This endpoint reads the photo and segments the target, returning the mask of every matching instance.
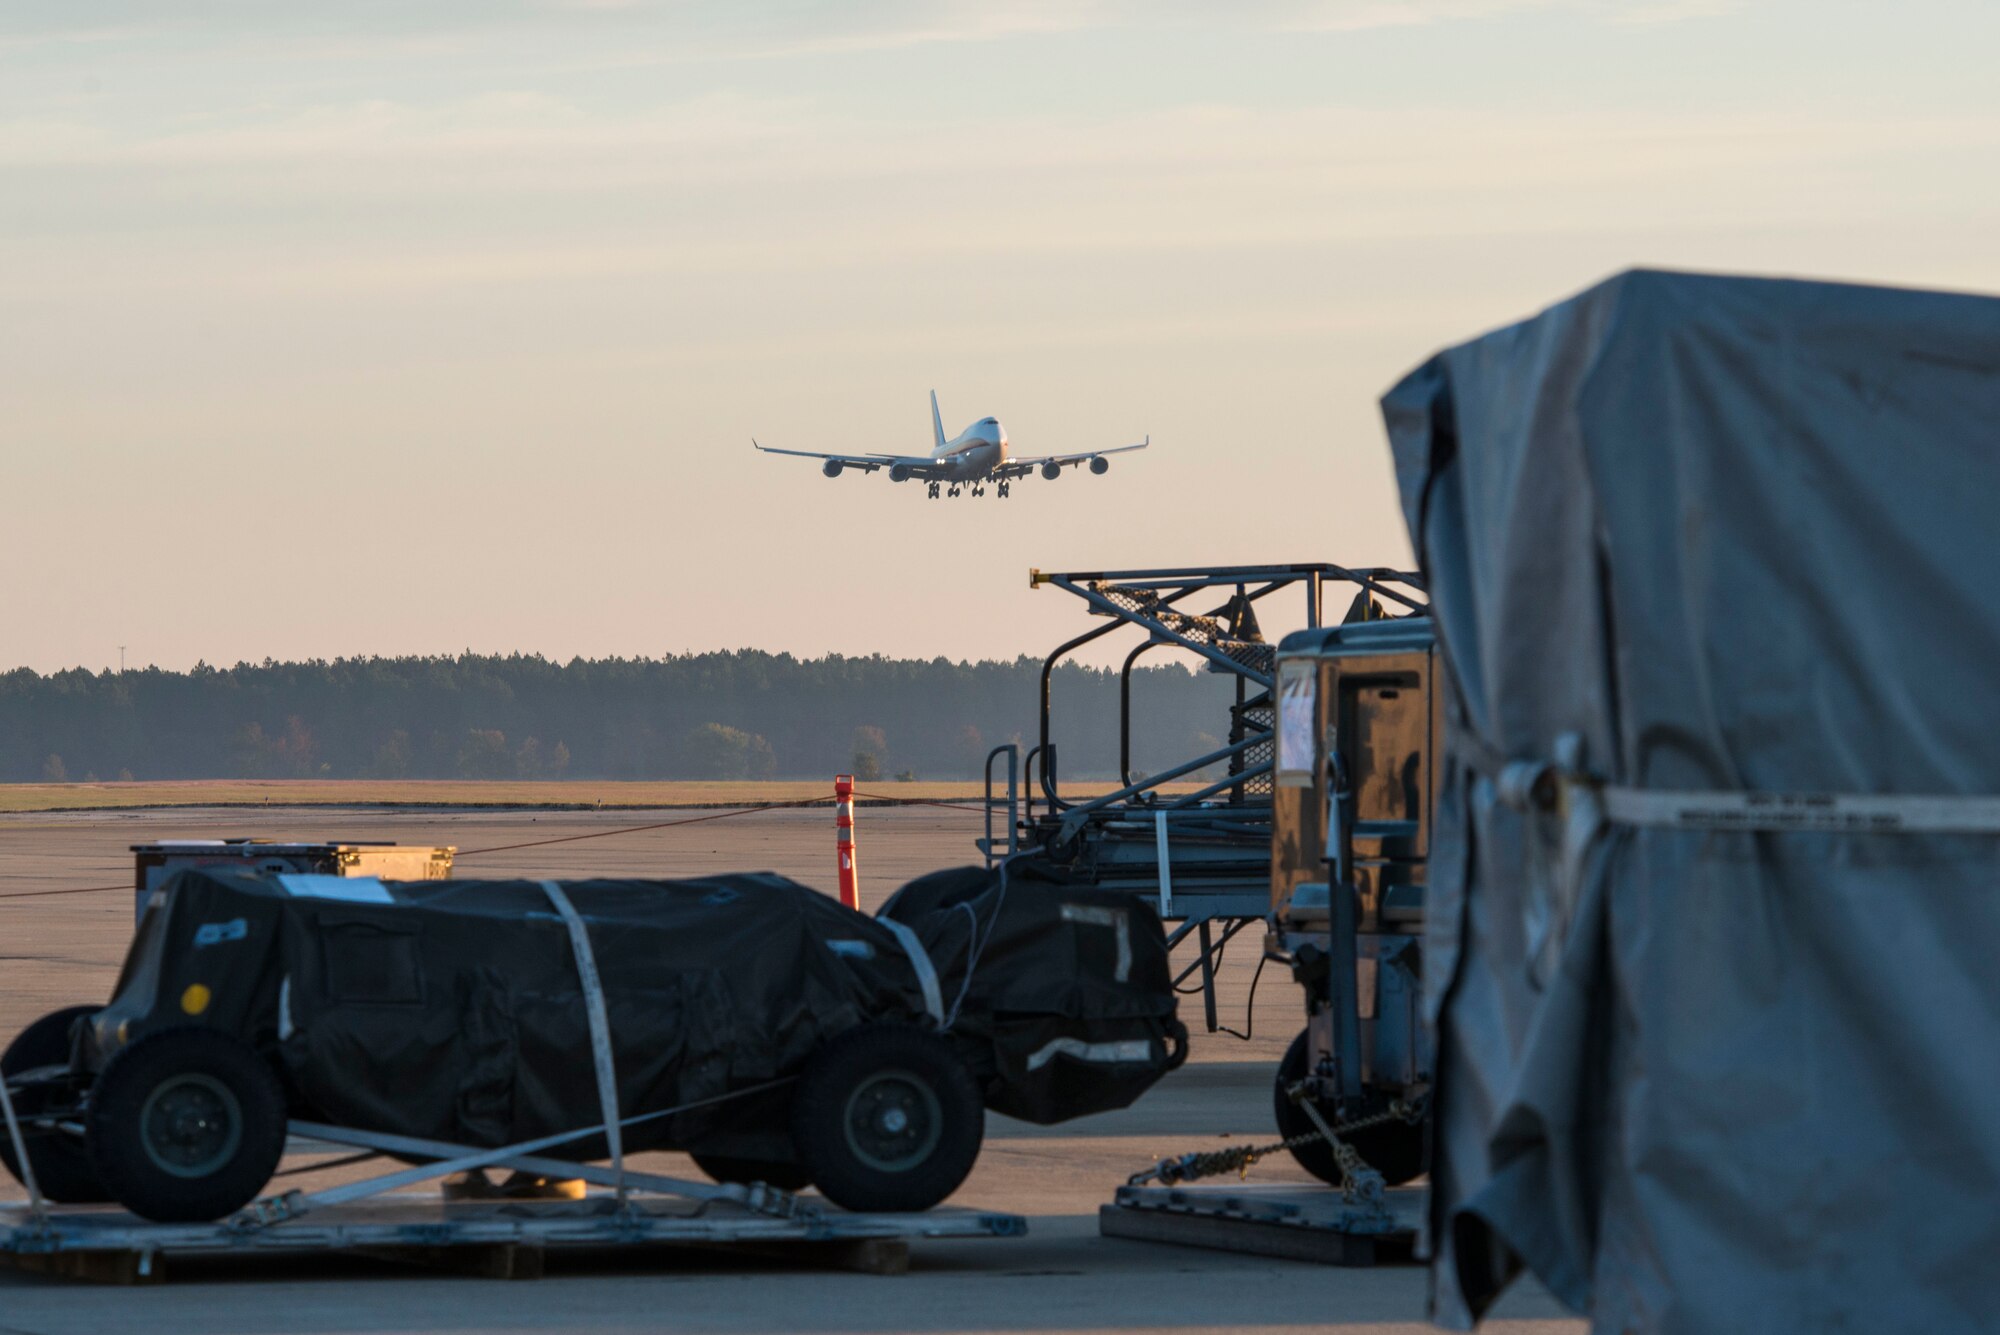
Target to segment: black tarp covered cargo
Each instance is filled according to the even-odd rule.
[[[1177,1019],[1167,948],[1158,917],[1144,901],[1132,895],[1062,885],[1022,859],[1008,878],[976,868],[947,870],[911,882],[882,908],[882,917],[910,924],[940,971],[940,986],[957,1040],[985,1084],[987,1106],[996,1112],[1043,1124],[1127,1106],[1185,1055],[1186,1031]]]
[[[897,899],[900,931],[775,874],[740,874],[681,881],[602,880],[560,883],[586,924],[606,1002],[621,1113],[627,1117],[696,1102],[792,1075],[826,1041],[867,1021],[895,1020],[930,1029],[948,1011],[949,1037],[994,1109],[1047,1123],[1128,1103],[1180,1059],[1186,1036],[1174,1019],[1162,929],[1143,902],[1022,879],[970,868],[921,881]],[[568,931],[541,883],[532,880],[383,883],[370,880],[193,872],[176,876],[136,942],[112,1004],[93,1023],[95,1064],[159,1027],[199,1024],[243,1036],[282,1072],[295,1116],[487,1148],[600,1122],[587,1013]],[[625,1149],[698,1144],[719,1136],[744,1150],[745,1117],[774,1105],[731,1100],[629,1130]],[[607,1152],[600,1137],[558,1152],[588,1159]],[[920,939],[936,979],[928,986],[913,948]]]

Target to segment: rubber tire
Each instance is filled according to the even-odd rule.
[[[106,1202],[113,1199],[92,1165],[84,1142],[72,1135],[43,1133],[28,1139],[29,1153],[39,1189],[45,1198],[58,1204],[86,1204]],[[0,1057],[0,1078],[34,1068],[66,1063],[72,1054],[72,1028],[78,1020],[97,1014],[99,1005],[67,1007],[33,1022],[19,1034]],[[10,1136],[0,1123],[0,1163],[25,1186]],[[40,1107],[22,1107],[23,1099],[15,1098],[16,1114],[24,1117],[38,1111]],[[23,1127],[24,1140],[30,1136],[29,1128]]]
[[[1397,1121],[1360,1130],[1343,1137],[1370,1167],[1380,1173],[1387,1185],[1400,1185],[1421,1176],[1428,1169],[1428,1124]],[[1279,1134],[1287,1139],[1318,1130],[1304,1110],[1286,1097],[1286,1088],[1307,1074],[1308,1031],[1300,1031],[1281,1061],[1274,1087],[1274,1108]],[[1292,1156],[1308,1173],[1332,1185],[1340,1185],[1341,1173],[1331,1147],[1323,1140],[1289,1148]],[[1320,1108],[1330,1123],[1334,1120],[1331,1110]]]
[[[97,1079],[86,1125],[91,1161],[114,1199],[140,1217],[163,1223],[210,1221],[226,1217],[255,1199],[274,1174],[285,1147],[287,1108],[283,1090],[271,1067],[242,1041],[217,1030],[190,1027],[165,1030],[143,1038],[116,1055]],[[141,1114],[151,1093],[166,1080],[186,1074],[202,1074],[222,1085],[236,1100],[241,1118],[240,1137],[233,1155],[214,1171],[196,1178],[173,1175],[154,1163],[141,1140]]]
[[[802,1162],[823,1195],[842,1208],[858,1212],[910,1212],[928,1209],[951,1195],[971,1172],[983,1142],[985,1109],[977,1083],[949,1044],[940,1037],[905,1024],[877,1023],[849,1030],[819,1048],[804,1068],[792,1104],[792,1136]],[[871,1078],[895,1070],[916,1079],[935,1098],[939,1116],[939,1138],[921,1162],[893,1173],[863,1161],[848,1140],[846,1118],[850,1098]]]
[[[690,1156],[701,1171],[717,1183],[748,1185],[761,1182],[784,1191],[799,1192],[812,1185],[811,1175],[802,1164],[790,1162],[758,1160],[690,1151]]]

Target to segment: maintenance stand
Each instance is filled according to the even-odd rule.
[[[1262,635],[1256,606],[1277,594],[1302,599],[1305,628],[1321,628],[1329,601],[1345,607],[1344,624],[1417,614],[1428,610],[1419,575],[1382,568],[1351,569],[1327,563],[1055,573],[1030,570],[1030,587],[1062,590],[1106,622],[1059,645],[1045,660],[1041,676],[1037,743],[1023,757],[1012,744],[993,749],[985,766],[986,832],[979,844],[989,863],[1025,852],[1074,882],[1127,891],[1150,900],[1170,927],[1169,949],[1192,937],[1199,950],[1174,981],[1178,988],[1198,973],[1208,1032],[1219,1030],[1213,968],[1229,942],[1245,929],[1263,925],[1271,910],[1277,648]],[[1089,800],[1064,796],[1051,681],[1059,664],[1076,650],[1125,629],[1140,632],[1120,667],[1119,789]],[[1234,698],[1216,728],[1227,744],[1142,777],[1133,771],[1132,672],[1142,657],[1159,649],[1202,659],[1208,672],[1233,678]],[[1167,792],[1166,787],[1220,765],[1225,775],[1191,793]],[[1004,761],[1004,792],[996,782],[996,762]]]
[[[1421,1219],[1423,1191],[1405,1187],[1428,1171],[1433,1050],[1421,1018],[1422,954],[1429,841],[1439,773],[1433,758],[1445,726],[1440,664],[1428,615],[1365,616],[1288,635],[1276,656],[1276,717],[1267,826],[1264,959],[1284,963],[1302,989],[1306,1023],[1279,1064],[1272,1093],[1278,1141],[1165,1158],[1132,1178],[1099,1213],[1102,1233],[1351,1264],[1372,1264],[1385,1244],[1408,1247]],[[1240,1175],[1257,1161],[1282,1152],[1327,1186],[1189,1186],[1198,1179]]]

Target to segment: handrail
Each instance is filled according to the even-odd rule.
[[[1060,659],[1077,648],[1119,629],[1122,623],[1117,615],[1106,624],[1077,636],[1061,645],[1049,655],[1044,664],[1041,680],[1040,736],[1038,750],[1042,752],[1041,785],[1052,814],[1069,809],[1069,804],[1063,801],[1057,793],[1057,778],[1054,749],[1050,736],[1052,701],[1051,683],[1053,671]],[[1161,606],[1168,606],[1194,591],[1190,587],[1161,600]]]
[[[1007,774],[1008,790],[1005,802],[1007,835],[1007,856],[1011,857],[1018,851],[1019,749],[1017,745],[1009,743],[993,748],[987,755],[984,767],[984,838],[979,842],[989,868],[997,861],[994,847],[993,816],[997,804],[993,792],[993,760],[1004,753],[1007,757]]]
[[[1154,788],[1179,776],[1236,755],[1254,746],[1268,742],[1268,735],[1260,733],[1241,742],[1187,762],[1152,776],[1142,783],[1130,785],[1082,804],[1070,807],[1065,813],[1060,833],[1062,839],[1068,840],[1080,829],[1089,814]],[[1240,776],[1231,776],[1222,786],[1240,781]]]

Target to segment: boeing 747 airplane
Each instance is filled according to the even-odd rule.
[[[1021,458],[1011,457],[1008,435],[996,417],[984,417],[947,440],[934,390],[931,394],[935,447],[928,456],[879,454],[832,454],[768,448],[753,440],[753,446],[765,452],[820,459],[825,477],[836,477],[849,468],[868,473],[886,467],[892,482],[926,481],[929,497],[956,496],[967,486],[973,496],[982,496],[989,481],[1002,499],[1009,495],[1011,482],[1038,471],[1046,480],[1057,480],[1064,468],[1087,464],[1093,474],[1108,472],[1108,455],[1147,448],[1151,437],[1137,444],[1071,454]]]

